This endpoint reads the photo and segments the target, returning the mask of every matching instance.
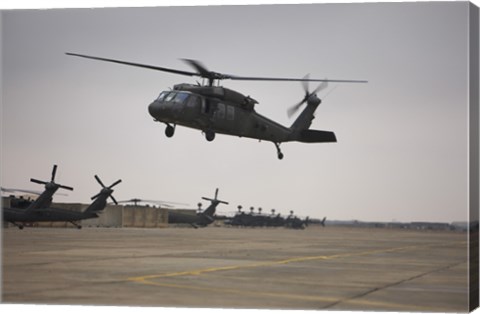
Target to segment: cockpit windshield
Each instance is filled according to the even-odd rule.
[[[157,101],[165,102],[184,103],[185,103],[189,96],[189,94],[184,92],[176,92],[164,91],[158,96]]]
[[[188,98],[189,94],[185,93],[177,93],[177,94],[173,100],[176,103],[182,103]]]
[[[169,102],[170,101],[175,97],[176,93],[172,92],[170,92],[164,99],[165,102]]]
[[[163,101],[163,100],[169,93],[168,91],[165,91],[161,92],[157,99],[159,101]]]

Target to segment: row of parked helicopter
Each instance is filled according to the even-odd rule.
[[[292,210],[289,215],[284,218],[279,214],[275,214],[275,209],[271,209],[271,215],[266,215],[261,213],[261,208],[259,208],[259,214],[254,213],[254,209],[252,206],[250,209],[250,213],[246,213],[242,211],[242,207],[240,204],[238,207],[238,211],[233,218],[229,218],[225,219],[224,223],[225,225],[245,227],[283,227],[295,229],[305,229],[309,224],[311,222],[308,216],[303,220],[294,215]],[[315,220],[312,222],[325,226],[326,217],[324,217],[323,220]]]
[[[3,221],[11,223],[21,229],[23,229],[25,224],[37,222],[68,222],[80,229],[81,225],[77,223],[82,220],[96,218],[107,205],[107,199],[109,198],[116,204],[128,202],[136,204],[143,201],[139,199],[134,199],[118,202],[111,194],[115,191],[111,189],[122,181],[120,179],[110,185],[106,187],[97,175],[93,176],[102,188],[99,193],[92,197],[93,202],[82,212],[60,208],[52,208],[53,195],[60,189],[73,190],[73,188],[68,186],[62,185],[55,182],[55,177],[58,165],[54,165],[52,172],[51,179],[49,182],[31,178],[31,182],[44,185],[45,189],[35,200],[11,197],[10,200],[10,207],[3,207]],[[293,215],[291,210],[289,217],[284,218],[279,215],[274,216],[274,209],[271,216],[258,214],[254,214],[252,208],[251,213],[247,214],[241,211],[242,206],[238,206],[239,212],[232,218],[215,215],[216,207],[220,204],[227,204],[229,203],[218,199],[218,187],[215,192],[214,198],[202,197],[202,199],[210,201],[210,205],[205,210],[201,211],[201,203],[199,203],[199,209],[195,214],[179,211],[169,211],[168,218],[168,224],[188,224],[195,228],[204,227],[212,223],[216,220],[224,220],[225,225],[251,227],[284,227],[298,229],[303,229],[309,224],[309,219],[302,220]],[[23,192],[36,193],[35,191],[2,188],[2,192],[12,192],[19,191]],[[325,226],[325,218],[319,223]]]

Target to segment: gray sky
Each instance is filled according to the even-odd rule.
[[[286,215],[290,209],[302,216],[388,221],[451,221],[467,219],[467,69],[468,3],[398,3],[139,8],[5,11],[2,17],[3,89],[1,171],[1,186],[42,190],[41,186],[29,182],[30,178],[49,180],[53,163],[59,164],[56,182],[75,187],[68,197],[57,196],[56,201],[88,203],[99,187],[92,176],[97,173],[107,185],[120,178],[124,181],[114,189],[117,200],[137,197],[190,203],[193,208],[202,196],[212,196],[215,188],[220,187],[220,198],[229,201],[231,205],[218,207],[221,212],[235,211],[237,205],[262,207],[266,212],[273,208]],[[286,157],[279,162],[273,143],[222,135],[208,143],[200,131],[179,127],[172,139],[165,138],[163,124],[153,122],[146,107],[161,91],[181,82],[195,83],[194,79],[148,70],[66,56],[67,51],[191,71],[179,58],[199,59],[211,70],[245,76],[302,77],[309,72],[313,78],[350,79],[367,79],[369,84],[340,84],[318,108],[312,129],[335,131],[339,142],[334,144],[284,143],[281,148]],[[304,93],[299,83],[245,82],[223,81],[224,86],[237,90],[258,100],[256,111],[288,127],[294,120],[287,118],[286,109],[301,100]]]

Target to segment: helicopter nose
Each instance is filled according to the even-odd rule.
[[[160,104],[156,101],[154,101],[148,106],[148,110],[151,116],[155,118],[157,118],[160,113],[161,109],[161,108]]]

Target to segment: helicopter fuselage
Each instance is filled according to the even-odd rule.
[[[223,87],[198,86],[186,84],[175,85],[174,90],[161,92],[158,98],[151,103],[148,108],[150,114],[155,120],[170,125],[180,125],[201,130],[206,133],[211,132],[270,141],[279,143],[291,140],[292,130],[255,112],[254,106],[257,102],[249,97]]]

